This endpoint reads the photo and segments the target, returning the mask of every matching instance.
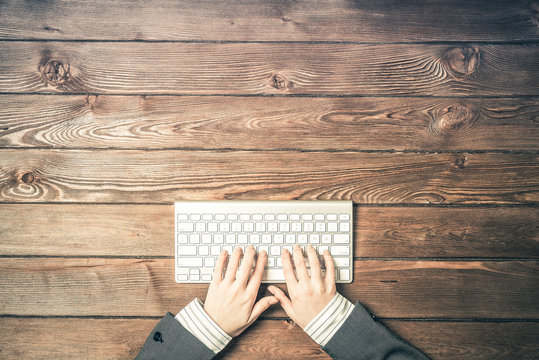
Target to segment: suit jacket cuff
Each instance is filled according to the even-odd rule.
[[[202,304],[198,298],[196,298],[176,315],[176,318],[181,324],[185,328],[212,351],[216,354],[223,350],[232,339],[232,337],[227,334],[204,310]]]
[[[330,340],[343,324],[351,313],[354,307],[352,303],[337,292],[334,297],[325,307],[303,330],[317,343],[322,346],[325,346],[329,340]]]

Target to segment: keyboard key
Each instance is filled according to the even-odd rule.
[[[213,273],[213,268],[205,267],[206,268],[202,268],[201,267],[200,272],[202,275],[207,274],[212,275]]]
[[[212,275],[206,274],[205,274],[201,276],[202,280],[205,281],[211,281],[212,279]]]
[[[179,257],[178,260],[178,264],[177,262],[178,267],[202,267],[202,258],[198,257],[189,257],[191,258],[185,257]]]
[[[339,272],[339,280],[344,281],[349,281],[350,279],[350,273],[348,269],[340,269]]]
[[[241,221],[246,221],[250,220],[251,216],[250,218],[250,214],[241,214],[240,213],[239,218]]]
[[[339,225],[339,231],[342,232],[349,232],[350,230],[350,224],[347,222],[341,222]]]
[[[184,244],[188,242],[188,238],[189,238],[188,234],[178,234],[177,238],[177,242],[181,244]]]
[[[270,249],[270,255],[274,256],[276,255],[280,255],[281,253],[281,247],[279,246],[271,246]]]
[[[264,220],[268,221],[272,221],[275,220],[275,215],[273,214],[265,214],[264,216]]]
[[[238,215],[236,214],[228,214],[227,216],[227,220],[231,221],[235,221],[238,220]]]
[[[202,218],[205,221],[209,221],[213,220],[213,215],[211,214],[204,214],[203,213]]]
[[[338,257],[334,257],[333,259],[335,266],[339,268],[342,267],[347,267],[351,264],[349,264],[349,259],[348,257],[342,258]]]
[[[207,244],[211,244],[212,242],[212,238],[211,234],[202,234],[201,238],[202,242],[202,243]]]
[[[255,221],[259,221],[263,220],[263,215],[261,214],[254,214],[253,213],[252,218]]]
[[[273,243],[272,242],[272,238],[271,234],[265,233],[266,234],[262,234],[261,239],[262,243],[267,244]]]
[[[284,273],[282,269],[265,269],[265,270],[262,277],[262,281],[283,281],[285,280],[284,275]]]
[[[231,231],[234,232],[241,232],[242,230],[242,224],[239,222],[235,222],[231,223]]]
[[[177,220],[180,221],[184,221],[188,220],[188,215],[186,214],[178,214],[177,216]]]
[[[196,244],[200,243],[200,235],[198,234],[191,234],[189,237],[189,242],[192,244]]]
[[[204,260],[204,266],[210,268],[214,267],[215,263],[215,261],[213,257],[206,257]]]
[[[275,258],[271,257],[269,257],[268,256],[267,261],[266,267],[274,267],[275,265]]]
[[[316,244],[320,242],[320,235],[318,234],[310,234],[309,237],[309,242],[312,244]]]
[[[343,243],[348,244],[349,242],[350,235],[347,233],[345,234],[334,234],[333,239],[334,237],[334,243],[339,244]]]
[[[322,221],[326,219],[325,218],[324,214],[315,214],[314,217],[314,219],[318,221]]]
[[[312,222],[307,222],[303,223],[303,231],[308,232],[313,232],[314,230],[314,223]]]
[[[326,218],[327,218],[328,221],[333,221],[337,220],[337,214],[327,214]]]
[[[226,250],[228,252],[229,256],[232,254],[233,250],[233,246],[229,245],[224,245],[223,248],[223,250]]]
[[[248,243],[248,238],[247,234],[238,234],[237,239],[238,239],[238,243],[240,244],[244,244]]]
[[[244,231],[247,232],[253,232],[254,227],[254,223],[252,222],[247,222],[243,224],[244,228]]]
[[[225,242],[228,244],[232,244],[236,243],[236,235],[234,234],[230,234],[230,233],[225,235]]]
[[[224,214],[216,214],[215,216],[215,220],[220,221],[222,221],[226,219],[226,215]]]
[[[327,225],[327,231],[330,232],[337,232],[338,230],[338,224],[335,222],[329,222]]]
[[[214,237],[214,243],[224,243],[224,235],[222,234],[215,234]]]
[[[266,224],[263,222],[259,222],[255,223],[255,228],[257,232],[265,232],[266,230]]]
[[[295,221],[300,220],[300,215],[298,214],[291,214],[290,213],[289,218],[291,221]]]
[[[339,214],[339,220],[343,221],[347,221],[351,219],[350,218],[349,214],[345,213],[341,214]]]
[[[269,247],[265,245],[261,245],[258,247],[258,251],[260,254],[263,250],[264,252],[265,250],[266,254],[269,254]]]
[[[283,233],[289,232],[290,228],[290,224],[286,222],[284,222],[279,224],[279,231],[281,232],[285,232]]]
[[[313,219],[313,215],[311,214],[302,214],[301,219],[305,221],[309,221]]]
[[[180,274],[178,275],[177,276],[177,281],[187,281],[188,279],[188,275],[184,275]]]
[[[198,232],[205,232],[206,226],[207,225],[203,222],[197,222],[195,225],[195,230]]]
[[[190,280],[191,281],[200,281],[200,276],[198,275],[191,275],[189,276]]]
[[[289,234],[291,233],[287,234],[286,234],[285,238],[285,242],[288,244],[294,244],[296,241],[296,235],[294,234]]]
[[[188,222],[178,222],[177,225],[177,231],[180,232],[193,232],[194,230],[194,223]]]
[[[315,228],[317,232],[325,232],[325,227],[326,229],[325,223],[321,222],[317,222],[315,225]]]
[[[218,230],[218,224],[215,222],[210,222],[209,224],[208,222],[207,231],[210,232],[217,232]]]
[[[199,250],[199,255],[205,256],[209,255],[209,247],[206,245],[202,245],[204,246],[200,246],[198,250]]]
[[[278,231],[278,224],[275,222],[269,222],[267,225],[267,231],[273,233]]]
[[[178,254],[179,256],[183,256],[188,255],[186,256],[192,255],[196,255],[197,253],[197,246],[178,246],[177,248]]]
[[[323,254],[325,250],[329,250],[329,247],[328,246],[324,246],[322,245],[318,247],[318,251],[319,255],[323,255]]]
[[[308,239],[307,234],[298,234],[298,235],[297,239],[299,244],[306,244]]]
[[[190,216],[190,220],[195,221],[197,221],[201,219],[201,215],[199,214],[191,214]]]
[[[277,220],[281,221],[285,221],[289,219],[288,218],[287,214],[278,214],[277,216]]]
[[[330,244],[332,242],[331,239],[331,234],[322,234],[322,243],[326,244]]]
[[[250,234],[249,238],[249,242],[252,244],[256,244],[260,242],[260,234]]]
[[[221,250],[221,247],[217,245],[213,245],[213,247],[212,245],[210,249],[211,251],[211,255],[212,255],[216,256],[220,254]]]
[[[284,235],[282,234],[274,234],[273,240],[275,242],[273,243],[280,244],[284,243]]]
[[[190,269],[189,273],[191,274],[189,275],[198,275],[200,274],[200,270],[198,269]]]
[[[219,231],[222,232],[229,232],[230,230],[230,223],[226,222],[223,222],[219,223]]]
[[[334,256],[345,255],[349,255],[349,246],[331,246],[330,253]]]
[[[291,227],[292,231],[295,232],[301,232],[302,230],[302,226],[301,222],[292,222]]]

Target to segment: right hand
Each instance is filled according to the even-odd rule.
[[[326,249],[323,254],[326,267],[326,273],[324,279],[322,276],[320,263],[317,252],[312,246],[308,245],[306,250],[311,270],[311,275],[308,274],[306,265],[302,250],[297,244],[293,250],[293,259],[297,275],[294,274],[292,263],[289,251],[284,249],[282,253],[282,264],[288,291],[290,298],[287,297],[282,290],[274,286],[269,286],[268,289],[279,301],[282,307],[289,317],[297,323],[301,328],[305,328],[324,308],[333,298],[336,295],[334,262],[329,252]]]

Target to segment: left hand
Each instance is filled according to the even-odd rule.
[[[207,313],[225,332],[234,337],[240,334],[249,326],[270,306],[279,302],[274,296],[267,296],[255,302],[267,259],[267,253],[263,250],[258,256],[254,272],[249,277],[255,256],[255,249],[249,245],[246,249],[241,266],[239,264],[242,251],[238,246],[234,251],[228,264],[224,278],[223,271],[228,255],[227,251],[223,251],[218,258],[214,271],[213,278],[210,284],[204,305],[204,309]]]

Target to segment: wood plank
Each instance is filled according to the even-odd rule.
[[[0,95],[0,147],[135,148],[186,148],[209,149],[222,148],[241,149],[372,150],[518,150],[533,151],[538,148],[539,130],[536,119],[539,115],[539,98],[476,99],[432,98],[370,98],[240,97],[99,96]]]
[[[378,207],[360,207],[355,208],[355,235],[354,256],[359,257],[396,257],[400,258],[435,257],[458,257],[539,258],[539,211],[530,207],[516,208],[440,208]],[[45,255],[50,256],[98,256],[171,257],[174,252],[172,234],[174,230],[173,205],[113,205],[47,204],[5,204],[0,207],[0,255],[21,256]]]
[[[0,353],[6,358],[47,358],[51,356],[74,359],[133,359],[158,320],[148,319],[122,319],[0,318],[0,326],[3,330],[5,339],[0,346]],[[539,350],[539,346],[535,340],[539,329],[539,323],[516,322],[504,323],[460,322],[421,322],[388,320],[384,324],[433,359],[447,360],[474,359],[532,359]],[[300,328],[282,320],[258,320],[240,336],[234,339],[217,358],[224,359],[331,359]]]
[[[474,41],[539,40],[537,8],[529,0],[465,1],[433,1],[425,2],[384,0],[374,2],[366,0],[352,1],[318,1],[314,4],[308,1],[280,2],[274,3],[261,0],[245,2],[239,0],[223,2],[215,1],[175,1],[171,0],[138,2],[118,1],[112,3],[102,0],[93,1],[82,6],[73,2],[31,3],[13,0],[0,2],[2,25],[0,39],[80,39],[143,40],[211,40],[262,41],[378,41],[390,42],[425,41],[446,41],[448,33],[454,41]],[[56,16],[60,13],[66,16]]]
[[[539,168],[537,164],[537,154],[475,154],[432,153],[424,154],[402,153],[312,152],[284,151],[179,151],[109,150],[105,151],[30,149],[20,150],[0,149],[0,202],[82,201],[87,202],[170,202],[177,200],[265,199],[270,200],[303,199],[307,200],[350,199],[357,203],[500,203],[507,204],[536,203],[539,198]]]
[[[3,290],[0,314],[26,315],[121,316],[161,316],[165,311],[175,312],[196,297],[204,300],[208,284],[178,284],[174,282],[174,259],[62,258],[3,258],[0,267],[0,286]],[[354,282],[350,284],[340,284],[337,290],[352,301],[360,300],[379,317],[415,318],[508,318],[537,319],[539,315],[536,299],[539,295],[538,261],[452,261],[356,260],[354,264]],[[284,312],[277,307],[268,312],[267,316],[284,316]],[[265,286],[260,290],[261,296],[265,290]]]
[[[280,95],[299,94],[326,95],[350,95],[495,96],[538,95],[536,70],[539,66],[539,48],[538,44],[524,45],[500,45],[368,44],[241,43],[167,43],[93,42],[18,42],[0,41],[0,93],[49,93],[154,94],[258,94]]]

